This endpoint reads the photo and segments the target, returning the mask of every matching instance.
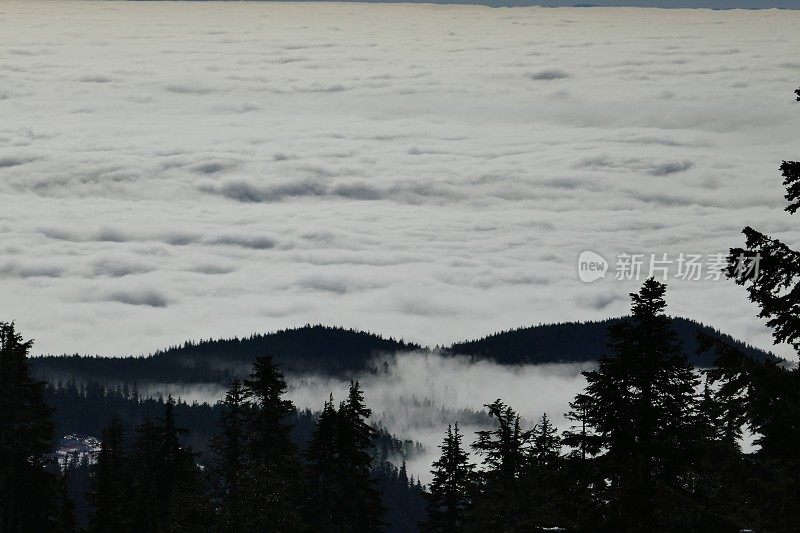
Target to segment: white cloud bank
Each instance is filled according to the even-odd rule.
[[[411,439],[424,445],[424,453],[411,457],[408,465],[411,472],[428,482],[431,463],[439,456],[439,449],[447,424],[458,422],[463,433],[465,446],[474,441],[476,431],[492,427],[492,421],[485,412],[484,405],[500,398],[522,415],[524,428],[531,427],[545,412],[561,431],[571,424],[563,416],[575,395],[585,387],[585,379],[579,372],[591,366],[563,364],[504,366],[485,361],[474,362],[464,357],[442,357],[436,354],[411,352],[378,361],[375,366],[385,370],[379,374],[365,373],[355,376],[364,392],[367,405],[373,410],[372,422],[385,428],[398,437]],[[326,376],[287,375],[288,390],[287,396],[298,408],[319,411],[332,393],[336,404],[346,398],[350,381]],[[225,387],[216,384],[194,385],[154,383],[138,385],[140,394],[158,397],[169,394],[187,401],[214,403],[224,397]],[[475,456],[473,461],[479,464],[480,458]]]
[[[594,368],[594,364],[499,365],[485,360],[475,361],[463,356],[445,357],[429,352],[409,352],[376,360],[372,366],[383,370],[379,373],[363,373],[353,376],[363,389],[367,406],[373,410],[372,423],[387,429],[395,436],[423,444],[424,450],[408,458],[408,471],[426,483],[430,481],[430,466],[440,455],[439,447],[447,424],[458,422],[467,448],[474,441],[476,432],[494,427],[483,406],[500,398],[520,414],[523,428],[531,428],[546,413],[561,433],[573,424],[563,416],[569,411],[569,404],[587,385],[581,371]],[[346,398],[350,382],[344,379],[315,375],[286,375],[288,390],[286,396],[297,408],[318,412],[332,393],[337,404]],[[170,394],[187,402],[215,403],[225,396],[226,387],[218,384],[139,383],[139,393],[147,396],[160,397]],[[746,451],[754,451],[753,437],[744,426],[745,436],[742,443]],[[483,459],[472,451],[472,462],[480,465]],[[702,393],[702,377],[697,392]]]
[[[476,431],[493,427],[485,413],[484,405],[500,398],[520,413],[525,427],[530,427],[546,412],[560,430],[570,426],[563,414],[570,409],[568,404],[585,385],[585,380],[579,371],[588,367],[562,364],[517,366],[504,366],[484,361],[474,362],[462,357],[446,357],[425,353],[407,353],[387,360],[385,374],[358,376],[367,404],[373,411],[373,422],[388,429],[394,435],[424,444],[425,452],[410,459],[409,471],[427,482],[431,463],[438,457],[446,424],[459,422],[466,446],[474,441]],[[301,409],[319,410],[332,391],[336,402],[346,399],[349,382],[325,377],[289,376],[290,390],[287,396]],[[479,464],[480,458],[475,456],[473,461]]]
[[[800,79],[800,12],[615,9],[492,9],[481,7],[414,5],[226,3],[6,2],[0,11],[0,318],[17,320],[20,331],[37,339],[37,352],[142,353],[190,338],[234,335],[314,322],[353,326],[426,343],[445,343],[511,326],[622,314],[635,284],[604,280],[588,287],[577,280],[575,260],[588,248],[610,257],[620,252],[720,252],[742,242],[738,231],[747,223],[798,243],[797,223],[781,212],[780,160],[796,157],[800,107],[790,98]],[[709,281],[671,284],[671,312],[697,318],[763,347],[771,341],[740,287]]]

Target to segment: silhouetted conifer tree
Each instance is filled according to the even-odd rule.
[[[516,531],[533,531],[574,525],[576,521],[574,511],[576,498],[579,494],[574,489],[574,484],[568,477],[569,472],[566,468],[566,460],[561,454],[561,438],[547,415],[543,414],[539,421],[531,431],[531,444],[526,450],[526,456],[520,479],[517,499],[518,517],[516,525]]]
[[[724,404],[719,400],[706,379],[693,423],[693,431],[689,442],[690,456],[693,462],[691,475],[687,477],[687,487],[691,493],[692,506],[686,508],[684,514],[685,522],[683,529],[697,531],[734,531],[746,526],[753,527],[756,523],[751,502],[752,486],[749,480],[755,473],[748,459],[742,455],[739,443],[741,436],[741,424],[732,422],[726,415]]]
[[[65,466],[59,478],[57,489],[56,522],[55,530],[59,533],[72,533],[77,531],[77,523],[75,515],[75,505],[69,494],[69,479],[68,468]]]
[[[755,456],[767,473],[758,477],[760,497],[757,501],[762,529],[772,531],[792,531],[800,521],[800,507],[796,504],[800,496],[800,456],[797,452],[800,447],[800,366],[790,370],[772,363],[757,363],[745,357],[739,352],[719,342],[708,341],[705,345],[716,344],[718,369],[711,373],[713,379],[722,381],[720,392],[730,419],[747,422],[757,435],[756,442],[760,447]],[[750,300],[760,307],[759,316],[766,319],[776,343],[785,342],[793,346],[796,352],[800,353],[800,253],[779,240],[768,236],[748,226],[743,231],[746,239],[745,248],[730,248],[727,275],[738,284],[746,287]],[[780,168],[786,190],[787,212],[794,214],[800,207],[800,161],[783,161]],[[795,92],[800,102],[800,88]]]
[[[589,406],[592,400],[584,394],[578,394],[570,404],[571,409],[565,416],[573,424],[563,434],[561,440],[563,444],[571,449],[565,459],[563,466],[565,473],[562,489],[568,498],[563,513],[563,520],[559,527],[568,527],[576,531],[602,531],[603,525],[607,523],[606,503],[608,499],[606,487],[606,478],[600,467],[600,463],[595,457],[601,452],[603,437],[595,432],[589,417]]]
[[[375,481],[372,476],[372,457],[370,452],[377,432],[368,422],[372,411],[365,405],[363,393],[359,387],[359,382],[351,382],[347,400],[341,403],[338,412],[338,428],[337,433],[339,456],[339,465],[338,474],[342,498],[336,511],[340,518],[340,531],[374,532],[382,530],[384,526],[382,518],[384,513],[380,493],[375,486]]]
[[[23,341],[21,336],[15,330],[14,324],[0,322],[0,530],[4,532],[24,532],[53,530],[57,521],[57,478],[45,469],[51,449],[53,436],[52,409],[42,401],[44,383],[35,382],[30,378],[27,359],[33,341]]]
[[[137,439],[131,459],[134,496],[134,527],[136,531],[202,531],[211,523],[212,515],[199,469],[195,461],[195,452],[182,446],[180,440],[186,430],[177,426],[174,417],[174,401],[170,395],[164,406],[164,416],[155,423],[147,420],[137,429]]]
[[[488,530],[500,532],[512,531],[519,520],[519,510],[520,478],[524,466],[532,432],[521,428],[519,414],[499,399],[487,406],[490,416],[495,419],[496,429],[477,432],[477,440],[471,445],[483,458],[484,469],[478,476],[479,488],[469,514],[469,520],[472,530]]]
[[[567,420],[572,421],[572,426],[564,432],[562,439],[563,443],[573,449],[571,456],[585,462],[589,457],[597,455],[600,452],[602,444],[602,437],[596,434],[589,418],[589,405],[592,400],[584,394],[578,394],[574,400],[569,404],[571,410],[566,415]]]
[[[560,459],[561,439],[546,414],[543,414],[539,423],[534,426],[531,439],[532,445],[529,449],[528,457],[528,461],[538,468],[548,468],[554,465]]]
[[[245,421],[249,412],[249,406],[246,395],[239,380],[235,378],[222,403],[223,410],[219,418],[219,434],[212,437],[211,448],[214,458],[209,471],[210,482],[213,488],[214,500],[218,510],[218,526],[220,530],[230,533],[238,533],[246,529],[251,530],[254,526],[248,501],[248,486],[256,484],[247,476],[251,475],[245,454],[246,448]]]
[[[601,436],[603,473],[611,480],[611,518],[613,527],[630,532],[670,531],[669,521],[675,517],[674,509],[686,507],[684,481],[691,464],[688,452],[691,426],[695,408],[695,388],[697,380],[692,367],[684,355],[668,318],[664,315],[666,286],[651,278],[645,282],[639,293],[632,293],[632,316],[609,328],[609,355],[601,359],[597,370],[584,372],[588,383],[581,401],[585,403],[590,424],[595,432]]]
[[[474,475],[474,467],[469,461],[469,455],[462,445],[462,436],[457,423],[448,426],[443,443],[439,447],[442,452],[440,458],[433,463],[431,472],[433,476],[429,490],[425,495],[428,502],[426,520],[421,525],[421,529],[426,532],[445,533],[453,533],[466,530],[466,512],[469,505],[473,489]]]
[[[256,484],[248,487],[248,502],[262,527],[268,527],[273,531],[295,531],[305,527],[300,511],[302,499],[301,471],[297,450],[291,439],[291,427],[289,419],[296,411],[292,402],[283,398],[287,388],[284,376],[274,364],[271,355],[256,359],[249,379],[244,382],[244,390],[252,404],[246,420],[246,450],[250,471],[249,475]]]
[[[339,425],[338,414],[334,406],[332,394],[329,401],[325,402],[323,409],[318,418],[307,449],[309,501],[307,506],[312,531],[329,532],[336,531],[340,521],[339,516],[340,500],[348,496],[343,493],[339,477],[339,442],[338,433]]]
[[[93,510],[90,520],[90,531],[98,533],[110,533],[132,531],[132,521],[131,498],[129,472],[125,447],[123,426],[119,418],[115,416],[103,431],[101,445],[96,464],[92,467],[91,480],[91,488],[88,498],[92,506]]]

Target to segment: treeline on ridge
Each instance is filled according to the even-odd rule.
[[[378,372],[382,369],[375,365],[375,356],[390,356],[411,350],[423,350],[421,346],[354,330],[316,325],[238,339],[210,340],[185,343],[146,357],[125,357],[49,356],[32,358],[31,363],[32,372],[39,378],[53,382],[70,379],[128,384],[150,382],[227,384],[234,378],[246,375],[253,358],[271,352],[282,369],[291,374],[316,373],[339,376],[348,376],[358,372]],[[440,350],[441,355],[465,355],[504,364],[581,363],[598,361],[606,353],[606,331],[623,317],[603,321],[541,325],[498,333],[478,340],[461,342]],[[709,327],[685,318],[672,318],[672,326],[683,343],[685,353],[696,366],[705,368],[713,366],[713,355],[696,352],[696,331],[719,337],[755,360],[780,360],[773,355],[740,342]]]

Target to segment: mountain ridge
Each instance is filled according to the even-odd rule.
[[[344,376],[374,369],[372,365],[376,356],[397,354],[410,351],[434,352],[431,348],[381,335],[347,328],[308,324],[304,326],[242,337],[188,341],[143,356],[113,357],[71,355],[35,357],[31,359],[32,372],[41,379],[50,381],[67,380],[121,382],[228,383],[233,377],[246,375],[255,357],[271,353],[284,372],[298,374],[311,373]],[[542,324],[496,332],[481,338],[459,342],[438,350],[445,356],[463,355],[507,365],[561,363],[584,363],[596,360],[605,353],[607,327],[624,317],[616,317],[598,321]],[[682,342],[688,358],[698,367],[710,367],[713,363],[713,353],[695,354],[697,331],[720,338],[754,359],[782,361],[775,355],[742,342],[707,325],[683,317],[673,317],[673,326]]]
[[[528,364],[586,362],[594,361],[606,354],[606,336],[609,326],[622,320],[623,316],[609,318],[597,321],[565,322],[527,326],[500,331],[477,339],[455,343],[445,350],[449,355],[467,355],[491,359],[501,364]],[[698,331],[721,340],[756,360],[770,360],[777,362],[784,361],[771,352],[756,347],[739,340],[711,326],[683,317],[670,317],[673,327],[682,343],[683,349],[690,361],[698,367],[705,368],[713,366],[714,354],[710,352],[696,354],[698,344],[695,337]],[[542,345],[546,346],[549,353],[533,349]],[[581,329],[582,336],[577,337],[571,333],[576,329]]]

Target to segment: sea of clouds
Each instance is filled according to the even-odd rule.
[[[617,253],[719,253],[742,242],[739,232],[746,223],[798,244],[797,222],[784,213],[778,164],[797,156],[800,107],[791,97],[800,80],[800,12],[621,9],[490,8],[474,6],[237,3],[5,2],[0,12],[0,319],[15,319],[24,336],[36,338],[36,353],[142,354],[187,339],[228,336],[316,322],[356,327],[434,345],[530,323],[603,318],[624,313],[637,282],[606,279],[587,286],[577,279],[576,259],[587,248],[612,260]],[[699,319],[764,348],[772,342],[743,289],[725,281],[674,281],[668,296],[671,312]]]

